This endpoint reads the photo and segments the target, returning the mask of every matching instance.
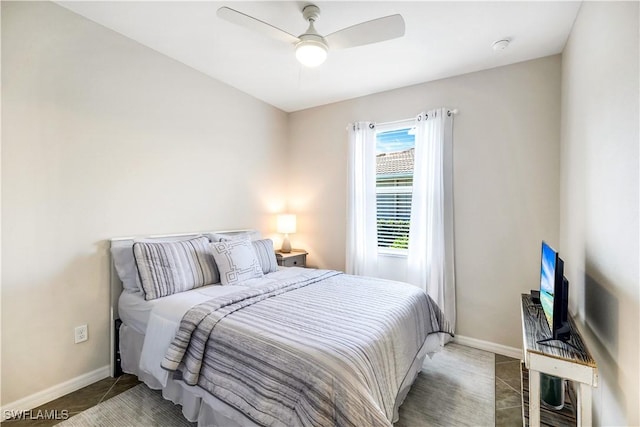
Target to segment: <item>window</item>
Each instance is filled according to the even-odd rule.
[[[378,248],[380,253],[391,253],[406,254],[408,247],[408,242],[411,212],[415,143],[415,136],[413,130],[413,120],[409,120],[392,124],[380,124],[376,129],[376,211]]]

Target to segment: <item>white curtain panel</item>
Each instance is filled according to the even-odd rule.
[[[376,209],[376,191],[375,124],[368,122],[358,122],[349,125],[348,129],[349,137],[349,169],[348,173],[347,228],[346,271],[350,274],[372,276],[377,275],[377,254]]]
[[[416,119],[415,154],[411,217],[408,250],[408,281],[424,289],[444,312],[445,317],[454,332],[456,315],[453,239],[452,163],[452,115],[447,109],[441,108],[420,114]],[[447,341],[452,339],[448,336],[443,340]]]

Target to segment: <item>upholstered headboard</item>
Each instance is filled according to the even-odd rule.
[[[134,241],[138,239],[165,240],[180,240],[201,235],[223,235],[231,237],[235,235],[244,234],[249,234],[252,240],[260,239],[261,235],[259,231],[251,229],[245,229],[243,230],[217,231],[209,231],[188,233],[164,235],[140,236],[120,238],[115,238],[110,240],[110,328],[111,372],[115,377],[117,345],[116,332],[116,320],[119,319],[118,307],[118,303],[120,296],[123,291],[123,284],[116,270],[111,253],[111,248],[132,248]]]

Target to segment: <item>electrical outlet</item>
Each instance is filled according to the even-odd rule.
[[[75,328],[75,344],[83,342],[88,340],[88,329],[87,325],[81,325],[76,327]]]

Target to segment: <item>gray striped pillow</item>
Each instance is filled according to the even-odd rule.
[[[205,285],[218,283],[220,280],[216,265],[210,250],[208,238],[203,236],[192,239],[172,242],[135,242],[133,246],[134,254],[146,300],[151,300],[196,288]]]
[[[273,242],[271,239],[264,239],[260,240],[252,241],[252,243],[263,272],[265,274],[277,271],[277,262],[274,249]]]

